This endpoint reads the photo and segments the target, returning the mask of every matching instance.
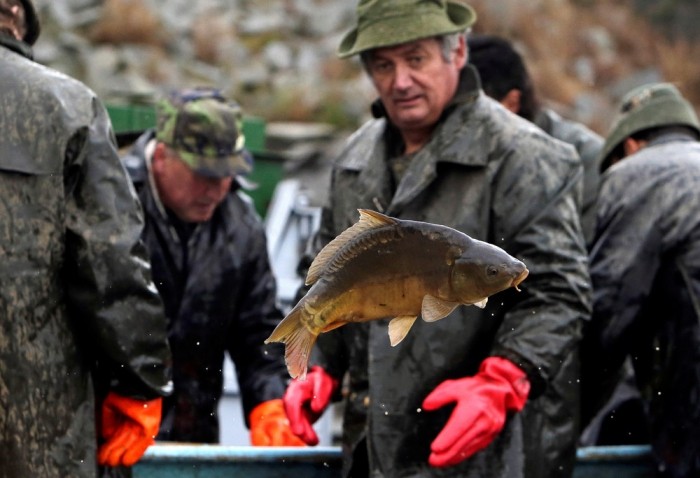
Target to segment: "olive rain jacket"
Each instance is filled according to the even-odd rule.
[[[289,378],[284,361],[282,344],[263,344],[281,319],[281,313],[276,306],[276,284],[270,268],[263,225],[249,198],[239,191],[235,180],[232,190],[208,222],[188,226],[192,228],[187,244],[182,243],[176,229],[186,225],[165,212],[151,185],[145,154],[146,144],[155,137],[151,129],[140,137],[130,153],[123,158],[136,187],[146,215],[146,225],[143,236],[151,257],[154,281],[164,301],[169,325],[169,338],[173,352],[174,392],[164,403],[163,421],[158,439],[164,440],[214,443],[219,441],[218,404],[222,394],[224,356],[227,351],[234,362],[241,394],[246,423],[253,408],[264,401],[282,397]]]
[[[438,477],[543,478],[553,476],[570,476],[575,459],[578,363],[577,349],[583,319],[590,313],[590,284],[575,195],[581,179],[581,164],[572,147],[551,138],[531,123],[512,114],[480,91],[477,74],[472,70],[463,78],[458,94],[443,115],[430,141],[415,155],[395,193],[387,163],[387,147],[395,148],[398,137],[385,116],[370,121],[351,137],[333,168],[330,202],[323,212],[322,233],[328,241],[358,220],[358,208],[375,209],[396,217],[445,224],[478,239],[499,245],[526,264],[530,272],[520,292],[511,289],[491,297],[485,309],[461,306],[445,319],[429,324],[417,321],[405,339],[395,347],[390,347],[386,320],[344,326],[319,336],[316,362],[338,379],[350,372],[344,420],[344,467],[347,474],[355,447],[365,438],[372,477]],[[532,386],[530,397],[523,412],[509,417],[502,432],[487,448],[458,465],[442,469],[432,468],[427,464],[431,444],[444,425],[452,409],[448,406],[432,413],[421,410],[423,399],[444,380],[474,376],[484,357],[504,356],[526,371]]]
[[[584,171],[581,210],[581,225],[587,244],[592,240],[595,228],[596,204],[600,181],[600,155],[604,141],[602,137],[588,128],[583,124],[563,118],[553,110],[546,108],[541,108],[534,120],[535,124],[553,137],[570,144],[576,148],[582,163]]]
[[[169,392],[169,352],[162,304],[151,281],[146,253],[139,239],[144,221],[132,187],[118,157],[107,112],[95,95],[81,83],[32,61],[29,46],[0,35],[0,478],[54,477],[96,477],[95,399],[91,371],[100,385],[124,396],[151,399]]]
[[[700,207],[700,143],[689,136],[675,133],[664,135],[654,140],[645,148],[611,167],[604,173],[599,202],[597,233],[591,253],[591,273],[594,286],[594,312],[584,343],[585,362],[583,385],[587,419],[591,417],[603,403],[626,356],[630,355],[641,394],[648,407],[653,454],[665,476],[676,478],[700,476]]]

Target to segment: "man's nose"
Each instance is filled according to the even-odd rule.
[[[399,90],[404,90],[409,88],[413,84],[412,72],[411,68],[407,65],[401,64],[397,64],[395,70],[394,87]]]

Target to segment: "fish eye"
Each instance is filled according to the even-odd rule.
[[[486,273],[488,277],[492,277],[497,275],[498,274],[498,270],[496,266],[490,265],[491,266],[487,266]]]

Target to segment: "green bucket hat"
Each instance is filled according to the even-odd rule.
[[[357,9],[357,25],[342,38],[338,51],[338,56],[344,58],[374,48],[396,45],[434,36],[465,31],[476,21],[476,12],[466,4],[448,0],[360,0]]]
[[[34,6],[32,0],[20,0],[25,10],[26,28],[27,30],[24,36],[23,41],[30,45],[34,44],[38,38],[40,33],[40,23]]]
[[[218,90],[207,88],[197,88],[172,92],[156,104],[156,138],[177,152],[181,159],[196,173],[211,177],[225,177],[243,175],[251,172],[253,168],[252,156],[244,150],[245,139],[242,130],[242,111],[238,104],[223,97]]]
[[[689,102],[685,100],[679,91],[672,83],[657,83],[638,87],[632,90],[623,97],[618,115],[614,121],[603,147],[601,155],[601,172],[608,168],[612,159],[611,155],[625,139],[637,133],[650,128],[676,125],[689,127],[700,133],[700,124],[693,108]]]

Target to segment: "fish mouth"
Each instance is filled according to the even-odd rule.
[[[513,280],[511,285],[520,293],[520,289],[518,288],[519,284],[520,284],[525,280],[529,273],[528,269],[526,268],[514,279]]]

